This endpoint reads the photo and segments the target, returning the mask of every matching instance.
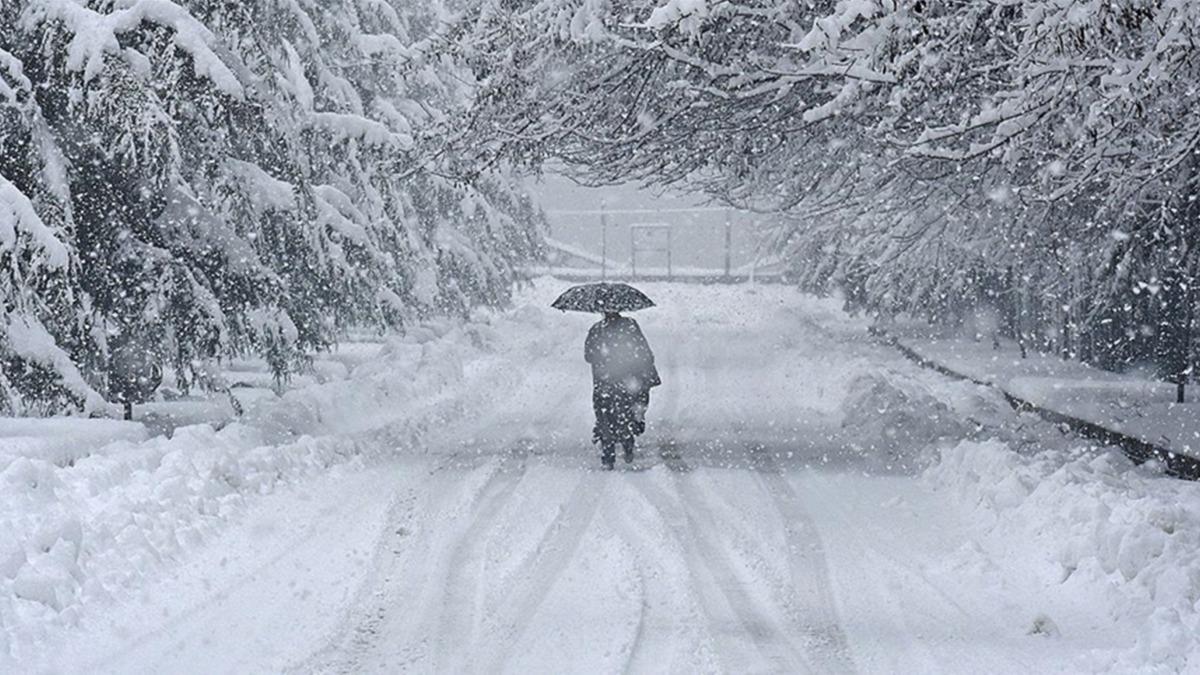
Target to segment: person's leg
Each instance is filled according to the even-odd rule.
[[[607,398],[599,384],[594,384],[593,393],[593,408],[596,421],[594,428],[598,436],[603,423],[603,416],[606,406]]]
[[[613,422],[613,438],[623,446],[626,462],[631,462],[633,457],[634,443],[634,437],[638,432],[637,395],[626,391],[622,388],[612,400]]]
[[[602,462],[603,468],[610,470],[614,468],[615,464],[615,451],[616,443],[612,441],[604,441],[602,444]]]
[[[593,391],[593,405],[595,420],[593,431],[593,443],[603,442],[605,438],[611,437],[611,418],[612,400],[607,388],[596,382]]]
[[[601,445],[601,455],[602,465],[607,469],[613,469],[615,462],[615,448],[618,425],[617,414],[617,404],[614,388],[603,383],[596,382],[594,388],[593,401],[596,423],[593,431],[594,441],[598,441]]]

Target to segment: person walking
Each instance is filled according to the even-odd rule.
[[[619,443],[623,447],[625,462],[633,462],[635,449],[635,437],[645,432],[645,415],[648,408],[650,388],[661,385],[661,381],[654,363],[654,355],[637,322],[616,312],[607,312],[603,319],[592,326],[585,341],[584,353],[585,361],[591,365],[593,378],[593,406],[596,419],[592,440],[601,444],[603,466],[607,469],[614,469],[616,448]]]
[[[623,446],[625,462],[633,462],[637,436],[645,432],[645,416],[649,403],[649,390],[662,383],[654,363],[654,354],[636,321],[619,313],[654,307],[654,303],[640,291],[627,284],[599,282],[574,286],[563,293],[551,304],[555,309],[603,314],[603,318],[589,329],[584,348],[584,358],[591,366],[593,378],[593,405],[595,416],[592,442],[601,444],[601,457],[604,468],[611,470],[615,464],[616,446]]]

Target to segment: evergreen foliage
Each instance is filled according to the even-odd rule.
[[[425,314],[453,312],[506,301],[517,264],[537,253],[541,215],[502,169],[466,171],[447,143],[470,101],[469,75],[454,63],[427,53],[447,24],[438,5],[384,0],[253,0],[235,3],[158,0],[0,0],[0,370],[0,414],[90,410],[106,407],[106,362],[115,346],[132,341],[153,350],[186,387],[200,377],[205,359],[250,351],[265,356],[280,378],[301,365],[309,351],[327,346],[350,325],[400,326]]]

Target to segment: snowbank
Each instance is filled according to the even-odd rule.
[[[936,459],[936,447],[940,441],[962,439],[971,431],[959,415],[919,382],[896,373],[872,371],[860,374],[852,380],[840,407],[846,444],[873,468],[887,470],[918,470]]]
[[[965,441],[944,452],[940,462],[924,474],[934,489],[948,491],[975,523],[979,538],[1012,564],[1044,563],[1048,586],[1072,594],[1104,598],[1111,611],[1107,619],[1136,633],[1135,647],[1094,665],[1097,669],[1142,670],[1153,672],[1200,672],[1200,484],[1172,479],[1133,465],[1115,450],[1098,455],[1082,451],[1044,451],[1031,455],[1019,454],[1000,441]]]
[[[125,595],[212,538],[225,522],[244,510],[246,501],[303,477],[341,465],[356,466],[414,446],[426,436],[485,402],[513,376],[498,359],[494,370],[475,369],[467,379],[462,362],[479,358],[496,345],[498,329],[536,336],[533,326],[547,310],[531,310],[501,316],[479,311],[471,324],[443,321],[419,327],[387,343],[379,356],[354,369],[347,379],[311,385],[253,405],[241,421],[218,430],[205,423],[176,429],[173,436],[146,439],[141,425],[80,419],[73,435],[70,420],[6,420],[0,431],[0,672],[13,672],[4,661],[29,657],[34,646],[53,633],[80,621],[81,607]],[[38,423],[56,427],[39,441]]]
[[[95,448],[109,445],[119,441],[136,442],[145,440],[148,436],[146,428],[140,423],[108,419],[60,418],[0,418],[0,467],[6,466],[20,457],[42,460],[60,466],[65,466],[92,452]]]

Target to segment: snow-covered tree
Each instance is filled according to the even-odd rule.
[[[422,315],[506,300],[516,264],[536,253],[540,218],[500,167],[474,166],[451,152],[446,142],[469,102],[459,64],[425,56],[425,44],[442,29],[438,6],[375,0],[213,3],[160,0],[9,0],[0,6],[0,105],[4,150],[0,164],[0,256],[6,256],[5,327],[0,327],[0,350],[14,355],[0,381],[9,410],[41,401],[46,410],[103,406],[107,355],[117,344],[137,343],[171,366],[186,387],[204,359],[248,351],[264,355],[280,377],[304,363],[306,353],[331,343],[346,325],[401,325]],[[39,332],[41,352],[28,352],[31,332]]]
[[[34,99],[33,85],[20,62],[12,53],[0,48],[0,411],[43,412],[66,406],[101,407],[103,399],[79,372],[90,365],[96,336],[90,332],[87,301],[77,293],[79,267],[70,243],[74,225],[63,158]],[[0,29],[7,30],[12,24],[11,8],[0,14]]]
[[[742,207],[778,212],[775,245],[792,254],[800,277],[837,280],[864,304],[887,312],[916,311],[936,320],[954,321],[979,301],[1000,306],[1009,334],[1112,366],[1128,360],[1121,353],[1163,348],[1140,344],[1146,318],[1172,314],[1161,326],[1187,324],[1189,301],[1156,290],[1167,287],[1191,297],[1186,280],[1195,275],[1195,156],[1200,120],[1198,92],[1200,5],[1186,0],[1116,0],[1112,2],[891,0],[720,3],[703,0],[525,0],[481,5],[456,46],[483,81],[475,129],[482,156],[510,155],[535,165],[553,156],[593,182],[635,179],[690,187]],[[1159,343],[1188,339],[1159,331]]]

